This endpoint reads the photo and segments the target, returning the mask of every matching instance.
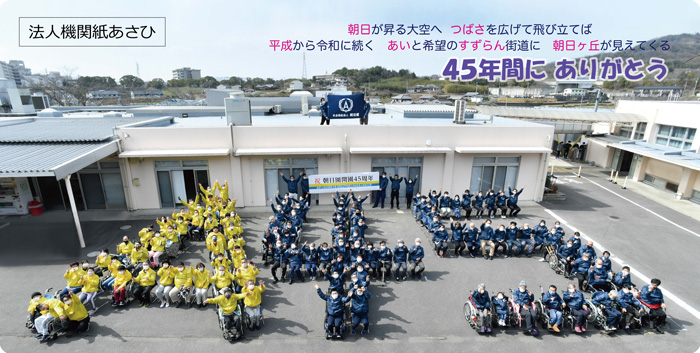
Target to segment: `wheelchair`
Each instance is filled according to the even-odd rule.
[[[566,267],[565,262],[564,264],[565,259],[561,259],[554,250],[552,246],[546,246],[547,255],[545,255],[545,260],[553,271],[558,274],[566,275],[565,271]]]
[[[48,300],[49,299],[59,298],[58,297],[61,291],[60,290],[56,291],[52,294],[50,293],[54,290],[51,286],[50,288],[46,289],[43,295],[44,298]],[[35,327],[34,320],[32,320],[32,316],[33,315],[29,314],[26,319],[25,327],[28,329],[35,331]]]
[[[349,301],[344,305],[343,314],[343,320],[341,321],[340,334],[340,340],[344,339],[345,332],[347,328],[352,326],[352,318],[350,310],[350,305],[347,305],[351,302]],[[332,338],[335,338],[335,336],[328,336],[329,329],[328,324],[328,314],[327,307],[328,305],[326,301],[326,305],[324,309],[324,319],[323,323],[326,334],[326,339],[329,340]],[[328,291],[326,295],[331,295]]]
[[[573,314],[570,307],[568,305],[562,309],[562,329],[567,327],[572,331],[570,332],[575,332],[576,317]],[[588,329],[588,324],[591,318],[594,314],[589,306],[589,311],[588,320],[584,320],[584,328]]]
[[[607,324],[608,315],[604,309],[597,305],[593,305],[590,301],[587,300],[587,304],[591,312],[589,316],[589,321],[591,321],[591,316],[593,316],[592,322],[595,328],[605,333],[610,333],[615,331],[618,327],[608,327]],[[621,308],[617,307],[618,311]]]
[[[243,339],[244,335],[243,315],[243,311],[241,308],[241,302],[240,300],[233,314],[234,318],[234,326],[231,330],[226,328],[224,315],[218,303],[216,309],[219,327],[222,331],[223,338],[228,341],[231,342],[238,340]]]
[[[508,313],[505,322],[507,326],[500,326],[506,328],[520,326],[521,320],[519,312],[516,312],[515,309],[516,305],[512,299],[507,296],[503,296],[508,305]],[[499,327],[498,322],[499,316],[495,307],[494,301],[497,300],[497,296],[491,296],[491,307],[492,319],[491,323],[493,327]]]
[[[522,325],[522,316],[520,312],[520,306],[514,300],[512,296],[510,298],[506,297],[507,301],[509,305],[509,311],[508,316],[506,322],[507,326],[512,327],[516,327],[520,328]],[[534,301],[533,303],[528,304],[533,313],[537,314],[537,308]],[[511,288],[511,294],[513,291]]]
[[[196,302],[196,297],[194,294],[194,287],[190,287],[183,290],[181,289],[178,293],[179,300],[179,304],[185,303],[189,309],[190,307],[191,309],[192,305]],[[188,296],[191,292],[192,294],[189,300],[187,298],[187,294]]]
[[[463,308],[464,316],[468,323],[472,328],[478,332],[480,332],[482,328],[479,318],[479,311],[473,301],[471,294],[468,299],[465,303]],[[491,305],[488,309],[488,316],[489,316],[488,320],[493,320],[493,309]]]
[[[241,311],[243,316],[243,325],[249,330],[251,329],[249,329],[253,324],[252,318],[249,315],[245,309],[248,307],[246,306],[243,299],[239,303],[239,307],[241,307]],[[261,327],[265,325],[264,315],[261,306],[260,325]]]
[[[64,321],[58,318],[51,317],[48,326],[48,335],[50,340],[56,340],[61,334],[65,334],[68,330],[68,320]]]

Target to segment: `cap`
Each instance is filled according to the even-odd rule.
[[[527,286],[527,284],[524,280],[520,282],[519,286]]]

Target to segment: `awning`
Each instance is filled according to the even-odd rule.
[[[230,154],[230,149],[224,149],[201,149],[179,150],[145,150],[125,151],[119,154],[119,158],[135,158],[158,157],[188,157],[211,156],[224,156]]]
[[[271,155],[311,155],[334,154],[341,154],[343,150],[339,147],[321,147],[319,148],[240,148],[234,151],[234,156],[239,156]]]
[[[100,143],[48,143],[34,144],[30,143],[8,144],[0,144],[0,177],[44,177],[51,176],[59,180],[70,174],[74,173],[118,151],[117,140]]]
[[[350,149],[350,153],[357,154],[390,154],[413,153],[446,153],[452,151],[450,148],[446,147],[352,147]]]
[[[480,153],[550,153],[551,149],[544,147],[456,147],[455,150],[458,153],[469,153],[473,154]]]
[[[493,115],[506,118],[513,118],[539,120],[588,122],[592,123],[599,122],[631,123],[644,122],[648,122],[647,118],[639,114],[607,112],[599,111],[598,112],[569,109],[543,109],[523,108],[503,107],[479,106],[475,108],[480,114]]]
[[[700,171],[700,154],[689,151],[662,146],[639,141],[626,141],[626,142],[610,144],[609,147],[615,148],[675,165],[682,167]]]

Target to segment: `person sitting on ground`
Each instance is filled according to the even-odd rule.
[[[591,301],[594,305],[598,305],[606,313],[607,317],[606,325],[604,327],[604,331],[616,331],[622,315],[615,307],[620,305],[617,299],[618,293],[615,289],[609,292],[599,291],[592,294]]]
[[[81,333],[86,331],[89,329],[90,317],[85,307],[80,300],[78,296],[69,290],[68,294],[62,295],[61,299],[63,307],[63,312],[67,319],[65,327],[66,331],[76,330],[77,333]]]
[[[476,309],[481,333],[492,332],[491,325],[491,314],[489,310],[491,306],[491,299],[488,293],[485,289],[485,284],[482,283],[478,285],[477,290],[473,291],[472,296],[472,303]]]
[[[327,308],[326,308],[328,316],[326,326],[327,326],[326,333],[326,338],[329,339],[333,337],[342,339],[341,328],[344,316],[344,305],[351,297],[342,297],[336,289],[332,289],[329,295],[323,293],[318,285],[314,283],[314,287],[317,291],[318,296],[327,303]]]
[[[513,310],[519,311],[523,320],[525,321],[527,331],[533,336],[537,336],[539,333],[536,328],[536,313],[532,304],[534,301],[534,296],[531,292],[527,290],[527,285],[525,281],[521,281],[519,284],[518,290],[513,292],[513,301],[519,306]]]
[[[568,285],[567,291],[564,294],[563,298],[564,302],[563,307],[569,307],[571,313],[575,318],[574,328],[576,333],[581,333],[586,331],[585,324],[590,312],[588,307],[585,303],[584,297],[581,292],[577,291],[573,283]]]
[[[548,329],[552,330],[555,332],[559,333],[560,331],[559,327],[562,325],[562,309],[564,304],[562,299],[557,292],[557,287],[554,285],[550,285],[548,290],[543,296],[542,301],[549,313]]]

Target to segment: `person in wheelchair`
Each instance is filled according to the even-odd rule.
[[[621,271],[616,274],[613,280],[613,283],[620,288],[622,288],[627,285],[631,287],[635,287],[635,286],[631,281],[630,270],[629,266],[624,266]]]
[[[132,278],[132,273],[126,270],[126,266],[120,265],[117,272],[113,286],[113,300],[112,307],[125,306],[127,297],[126,289],[127,285],[131,282]]]
[[[641,303],[634,295],[632,288],[628,283],[622,287],[621,293],[620,291],[618,300],[622,309],[621,308],[622,315],[623,313],[625,327],[624,328],[626,333],[630,334],[631,327],[632,321],[637,322],[644,313],[643,305]]]
[[[180,262],[177,267],[174,278],[174,285],[168,294],[172,302],[178,307],[182,304],[181,298],[185,300],[185,304],[190,305],[193,292],[192,288],[193,284],[192,280],[193,276],[192,269],[185,266],[184,262]]]
[[[326,331],[326,339],[335,338],[342,338],[342,330],[344,315],[344,305],[351,297],[342,297],[336,289],[332,289],[329,296],[322,292],[318,284],[314,284],[314,287],[317,291],[318,296],[325,301],[327,305],[326,310],[327,314]]]
[[[592,266],[592,264],[588,253],[583,253],[582,256],[574,261],[572,275],[578,279],[578,285],[580,292],[585,290],[584,286],[584,282],[588,278],[588,274]]]
[[[527,290],[527,283],[522,280],[519,284],[518,290],[513,292],[513,302],[519,306],[519,308],[513,308],[518,311],[526,324],[526,332],[534,336],[540,335],[536,328],[536,312],[534,306],[532,305],[534,301],[534,296],[531,292]]]
[[[245,306],[245,310],[250,321],[247,323],[250,331],[253,331],[261,328],[262,309],[261,308],[261,293],[265,291],[266,287],[261,279],[259,282],[259,286],[255,286],[254,280],[248,280],[245,286],[240,293],[245,295],[244,302]]]
[[[573,267],[575,259],[575,251],[573,247],[573,242],[569,239],[566,244],[560,246],[557,250],[558,261],[564,264],[564,276],[568,278],[571,276],[572,267]]]
[[[590,312],[585,302],[583,294],[577,290],[572,282],[568,287],[563,297],[564,303],[561,307],[568,307],[571,313],[575,318],[574,328],[576,333],[581,333],[586,331],[585,323]]]
[[[343,268],[342,272],[338,270],[333,270],[332,274],[328,273],[324,269],[320,270],[324,273],[324,277],[329,281],[329,291],[336,290],[340,295],[344,294],[344,288],[343,286],[345,282],[345,274],[348,268]]]
[[[612,278],[612,273],[607,270],[603,265],[603,260],[599,258],[595,260],[595,265],[589,269],[588,274],[588,278],[589,284],[594,290],[607,292],[611,290],[611,285],[608,280]]]
[[[117,256],[116,256],[120,261],[122,263],[126,263],[127,258],[131,253],[133,251],[134,245],[129,239],[128,236],[124,236],[122,242],[118,244],[117,249]]]
[[[215,272],[220,266],[225,266],[223,267],[230,270],[231,266],[232,261],[224,256],[224,254],[220,252],[216,254],[216,257],[211,263],[212,268]]]
[[[130,257],[131,261],[130,266],[132,269],[138,269],[137,266],[148,261],[149,254],[145,247],[143,247],[141,243],[137,241],[134,244],[134,248],[131,253]]]
[[[39,339],[43,342],[49,340],[49,326],[51,322],[57,319],[66,320],[67,318],[64,313],[63,308],[64,308],[63,303],[59,298],[51,298],[53,299],[48,299],[42,303],[38,304],[35,309],[38,312],[43,313],[42,315],[35,319],[34,324],[38,334],[35,338]]]
[[[238,300],[246,298],[246,294],[238,294],[232,293],[232,289],[226,286],[223,290],[221,295],[208,299],[203,302],[204,305],[211,304],[217,304],[220,310],[224,320],[225,331],[232,332],[234,326],[238,332],[238,327],[241,327],[241,317],[235,313],[238,304]]]
[[[654,278],[649,285],[644,286],[641,291],[639,298],[640,302],[649,309],[649,319],[651,324],[651,328],[657,331],[658,333],[663,334],[662,326],[666,324],[666,304],[664,303],[663,294],[659,287],[661,282],[659,279]]]
[[[542,301],[548,311],[549,315],[548,329],[552,330],[555,332],[559,333],[560,331],[559,327],[562,325],[562,311],[564,303],[562,299],[557,292],[557,287],[553,285],[550,285],[549,290],[542,296]]]
[[[606,293],[601,291],[593,293],[591,300],[593,304],[598,306],[607,317],[606,324],[602,327],[606,331],[616,331],[622,315],[617,308],[620,305],[617,299],[619,293],[615,290],[612,290]]]
[[[508,302],[503,292],[498,292],[495,298],[492,298],[492,302],[496,313],[498,316],[498,325],[504,327],[508,326],[507,322],[509,310]]]
[[[352,306],[351,310],[352,314],[352,328],[351,332],[354,336],[356,333],[356,329],[360,324],[364,325],[360,335],[364,335],[368,333],[369,325],[368,313],[369,309],[369,301],[371,294],[364,285],[358,288],[352,289],[348,292],[348,296],[352,301]]]
[[[225,288],[231,288],[232,281],[233,281],[237,278],[223,266],[219,266],[218,271],[210,278],[210,282],[214,284],[215,291],[223,295]]]
[[[31,329],[35,327],[34,325],[35,319],[47,313],[37,310],[37,306],[49,300],[39,292],[34,292],[31,296],[30,302],[27,310],[29,314],[27,327]]]
[[[488,293],[485,289],[485,284],[482,283],[478,285],[478,288],[472,294],[472,304],[476,307],[478,314],[480,330],[481,333],[492,332],[491,324],[492,320],[491,318],[491,314],[489,310],[491,306],[491,299]]]

